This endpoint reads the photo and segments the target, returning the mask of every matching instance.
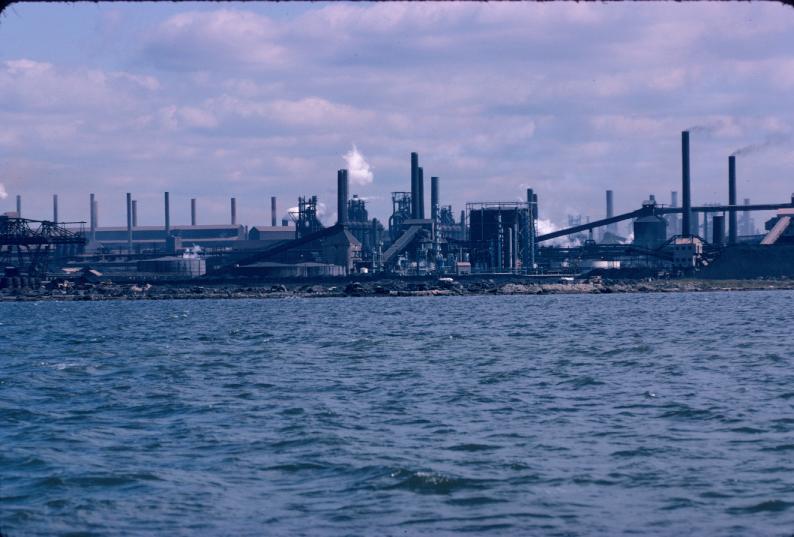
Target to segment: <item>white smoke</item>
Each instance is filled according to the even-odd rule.
[[[571,247],[579,245],[579,243],[574,237],[576,236],[562,236],[540,244],[547,245],[551,245],[563,247]],[[543,235],[557,231],[561,229],[551,221],[547,219],[537,219],[537,227],[536,231],[537,235]]]
[[[347,153],[343,157],[347,165],[349,180],[356,185],[367,185],[372,183],[374,179],[374,175],[370,166],[363,155],[358,150],[355,144],[352,144],[352,149]]]
[[[3,183],[0,183],[0,200],[3,200],[7,198],[8,196],[8,194]]]

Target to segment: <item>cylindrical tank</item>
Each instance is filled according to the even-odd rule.
[[[643,217],[634,221],[633,227],[634,231],[634,239],[633,244],[640,247],[650,249],[655,249],[661,246],[666,241],[667,231],[667,223],[665,219],[659,216],[652,215]]]

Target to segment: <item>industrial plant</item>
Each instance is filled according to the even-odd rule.
[[[126,227],[101,227],[98,201],[93,193],[88,196],[88,222],[61,222],[58,217],[58,197],[54,194],[52,220],[23,217],[21,196],[16,197],[16,211],[0,215],[0,259],[4,272],[0,287],[34,286],[58,274],[130,275],[145,279],[187,280],[199,278],[260,279],[339,277],[380,274],[401,277],[492,275],[506,274],[528,278],[609,276],[622,279],[637,274],[665,277],[744,278],[794,276],[794,199],[762,203],[738,202],[736,156],[727,157],[727,204],[692,204],[689,131],[681,135],[681,192],[670,192],[670,204],[659,203],[653,193],[633,211],[614,215],[614,191],[606,190],[604,218],[582,223],[580,218],[569,217],[569,227],[541,234],[537,227],[542,204],[533,188],[522,192],[523,201],[470,201],[459,212],[443,202],[441,177],[429,174],[429,208],[426,204],[425,173],[417,153],[410,154],[410,190],[391,192],[392,212],[386,223],[370,217],[366,200],[350,193],[348,170],[337,170],[336,223],[325,227],[318,215],[319,200],[315,194],[298,197],[296,210],[279,219],[277,197],[270,197],[270,225],[241,225],[237,220],[237,198],[229,199],[229,224],[199,224],[197,199],[190,199],[190,225],[171,225],[171,195],[163,193],[163,225],[139,225],[137,202],[131,193],[126,194]],[[757,211],[775,211],[760,233],[755,231],[752,216]],[[617,224],[628,221],[632,231],[621,236]]]

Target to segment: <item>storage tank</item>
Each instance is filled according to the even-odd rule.
[[[667,234],[667,222],[664,218],[654,215],[649,215],[635,220],[633,225],[634,233],[634,239],[633,244],[636,246],[649,249],[655,249],[663,245],[666,240]]]

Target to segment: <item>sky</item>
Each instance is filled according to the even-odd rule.
[[[189,223],[189,198],[198,198],[199,223],[229,223],[229,196],[237,197],[239,222],[252,226],[270,223],[269,196],[277,195],[282,213],[302,195],[317,195],[326,208],[326,224],[335,218],[336,169],[352,166],[350,191],[367,199],[370,215],[386,221],[391,211],[390,192],[410,190],[410,151],[417,151],[426,176],[441,177],[441,202],[458,213],[469,201],[521,201],[528,186],[539,194],[541,217],[563,226],[569,214],[595,218],[604,216],[604,189],[614,189],[616,213],[633,210],[652,194],[663,204],[680,185],[680,132],[692,128],[693,203],[727,202],[727,156],[738,150],[738,195],[760,203],[788,201],[794,187],[794,8],[775,3],[256,3],[183,3],[13,4],[0,15],[0,199],[0,212],[15,210],[15,194],[23,196],[23,216],[50,219],[52,194],[59,194],[61,220],[88,220],[88,193],[97,193],[100,225],[123,225],[126,191],[138,200],[140,225],[163,225],[162,191],[171,191],[172,223]]]

